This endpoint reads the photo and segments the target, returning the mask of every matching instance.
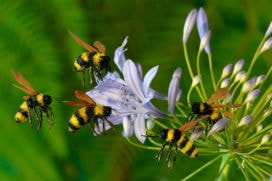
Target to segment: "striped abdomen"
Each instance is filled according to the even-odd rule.
[[[81,108],[73,114],[69,121],[68,128],[68,129],[70,132],[74,132],[75,131],[81,127],[85,124],[89,123],[93,112],[93,108],[91,107],[84,107],[82,108]]]
[[[15,119],[17,123],[20,123],[26,121],[28,118],[29,111],[30,113],[32,112],[32,108],[29,107],[27,103],[27,101],[24,101],[21,105],[19,109],[15,115]]]
[[[167,130],[163,130],[161,134],[161,138],[165,140],[168,143],[173,143],[175,144],[181,149],[182,153],[186,154],[191,157],[197,157],[198,153],[198,151],[191,140],[182,132],[178,129],[165,129]]]

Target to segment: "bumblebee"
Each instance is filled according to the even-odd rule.
[[[98,121],[98,119],[102,119],[103,121],[103,132],[105,129],[105,122],[107,122],[111,127],[115,126],[111,122],[107,120],[107,117],[111,115],[112,112],[112,108],[108,106],[103,106],[95,103],[95,101],[86,94],[83,92],[76,90],[75,92],[75,96],[79,99],[83,100],[85,102],[71,101],[62,101],[65,103],[70,105],[83,106],[83,107],[77,110],[71,117],[68,124],[68,129],[70,132],[74,132],[81,127],[86,124],[90,124],[92,119],[99,132],[100,132]],[[91,130],[96,134],[97,134],[93,127],[91,126],[90,125]]]
[[[226,108],[224,107],[233,108],[237,108],[241,107],[241,104],[231,104],[233,105],[225,104],[213,104],[215,101],[224,100],[227,96],[229,92],[228,88],[226,87],[218,90],[213,93],[206,102],[200,103],[202,102],[196,102],[192,103],[192,111],[189,115],[188,117],[189,121],[194,115],[199,116],[209,115],[208,119],[212,125],[216,123],[218,120],[222,118],[220,113],[228,117],[232,117],[234,116],[233,112],[222,110],[219,108]]]
[[[164,139],[164,143],[158,153],[157,153],[155,158],[157,158],[159,163],[161,159],[164,150],[167,145],[169,146],[169,152],[168,150],[166,161],[168,165],[168,167],[172,167],[176,161],[178,149],[180,149],[182,153],[186,154],[187,155],[192,158],[194,158],[198,156],[198,151],[193,142],[184,132],[194,127],[197,123],[203,119],[204,118],[199,118],[195,120],[185,123],[184,125],[177,129],[163,129],[160,133],[160,135],[148,135],[145,137],[160,137],[163,141]],[[173,150],[174,149],[175,154],[173,158],[172,160],[171,158],[171,154]]]
[[[29,123],[32,124],[32,116],[31,116],[33,112],[38,122],[37,130],[41,129],[42,123],[42,117],[44,113],[48,120],[48,124],[49,128],[54,124],[54,117],[53,112],[50,106],[52,100],[51,96],[36,92],[28,81],[19,73],[13,70],[12,69],[12,73],[17,82],[22,85],[22,87],[14,84],[13,85],[17,88],[28,94],[30,96],[25,96],[23,97],[24,101],[15,115],[15,119],[17,123],[25,122],[28,118],[29,119]]]
[[[91,82],[95,81],[94,80],[94,76],[101,80],[103,79],[103,74],[104,76],[107,72],[111,71],[110,64],[110,57],[106,55],[106,48],[100,41],[96,41],[93,43],[94,47],[88,44],[81,40],[81,39],[71,32],[69,32],[73,39],[80,45],[89,51],[83,53],[75,60],[74,65],[75,70],[79,72],[80,71],[84,72],[83,73],[83,82],[85,86],[85,70],[90,68]],[[103,73],[104,70],[104,75]]]

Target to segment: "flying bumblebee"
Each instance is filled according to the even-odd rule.
[[[71,32],[69,30],[69,32],[72,37],[77,43],[88,51],[83,53],[76,59],[74,63],[74,67],[76,71],[82,71],[83,73],[83,83],[85,87],[85,70],[90,68],[91,83],[92,82],[94,81],[94,76],[98,78],[100,80],[102,80],[104,75],[108,72],[111,71],[110,64],[110,57],[106,55],[106,48],[100,41],[96,41],[93,43],[94,47],[81,40],[81,39]],[[105,69],[104,74],[103,73],[103,69],[104,71]]]
[[[32,124],[32,115],[33,111],[35,116],[38,121],[38,125],[37,127],[38,131],[41,128],[42,124],[42,117],[44,113],[48,120],[48,124],[49,128],[53,125],[54,121],[54,117],[53,112],[50,106],[48,105],[50,105],[52,101],[51,96],[36,92],[28,81],[19,73],[13,70],[12,69],[12,73],[17,82],[23,86],[20,86],[13,84],[15,87],[21,90],[29,95],[30,96],[25,96],[23,97],[24,101],[15,115],[15,119],[17,123],[25,122],[28,118],[29,119],[29,123]]]
[[[68,124],[68,129],[70,132],[74,132],[85,124],[90,124],[90,127],[95,134],[97,134],[93,127],[91,125],[91,120],[93,120],[95,125],[100,132],[98,121],[98,119],[102,119],[103,121],[103,131],[105,131],[105,122],[107,122],[111,127],[115,126],[111,122],[107,120],[107,117],[111,115],[112,112],[112,108],[108,106],[103,106],[95,103],[95,101],[86,94],[83,92],[76,90],[75,92],[75,96],[79,99],[84,101],[85,102],[73,101],[62,101],[65,103],[71,105],[79,106],[83,106],[83,107],[77,110],[71,117]]]
[[[209,120],[212,125],[218,121],[221,117],[220,113],[230,118],[234,116],[233,112],[231,112],[224,110],[219,109],[222,108],[226,108],[224,107],[233,108],[237,108],[241,107],[241,104],[213,104],[215,101],[224,100],[227,96],[229,92],[228,88],[226,87],[224,88],[222,88],[214,92],[207,101],[203,103],[197,102],[192,103],[192,111],[189,115],[188,117],[189,121],[194,115],[199,116],[209,115]]]
[[[155,158],[157,158],[159,163],[160,162],[164,149],[168,144],[169,148],[169,152],[168,150],[166,161],[168,165],[168,167],[172,167],[176,161],[178,149],[180,149],[182,153],[187,154],[189,157],[194,158],[198,156],[198,151],[193,142],[184,132],[194,127],[197,123],[203,119],[204,118],[199,118],[195,120],[185,123],[184,125],[177,129],[163,129],[160,133],[160,135],[148,135],[145,137],[159,137],[163,140],[165,141]],[[171,158],[171,154],[173,150],[174,149],[175,154],[173,158],[172,160]]]

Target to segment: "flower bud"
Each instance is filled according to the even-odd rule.
[[[228,118],[223,118],[219,120],[213,125],[213,126],[210,131],[209,130],[208,136],[214,134],[216,132],[223,130],[228,122]]]
[[[230,83],[230,78],[228,78],[224,79],[221,83],[220,88],[228,87]]]
[[[193,11],[192,9],[186,18],[183,30],[183,43],[186,43],[191,32],[195,23],[197,12],[196,8],[195,10],[194,8]]]
[[[221,78],[222,79],[229,75],[232,68],[232,64],[227,64],[223,69],[222,73]]]
[[[271,48],[272,46],[272,37],[270,37],[270,38],[266,40],[262,47],[260,51],[260,53],[262,53],[267,50]]]
[[[251,115],[247,115],[243,117],[239,123],[238,126],[239,127],[249,124],[253,118],[253,116]]]
[[[268,36],[266,37],[270,36],[270,35],[272,31],[272,21],[271,21],[269,26],[265,34],[265,36]]]
[[[200,80],[199,75],[196,75],[193,79],[192,83],[192,87],[195,87],[198,83],[199,85]]]
[[[211,35],[211,31],[207,31],[201,39],[199,50],[201,51],[205,48],[206,51],[206,47],[209,46],[210,37]],[[210,52],[205,51],[208,53]]]
[[[254,89],[256,90],[251,91],[247,96],[245,100],[245,103],[252,102],[259,96],[260,92],[260,90],[258,89]]]
[[[271,134],[267,134],[263,136],[261,142],[261,144],[265,144],[270,140]]]
[[[237,73],[243,68],[244,64],[244,59],[240,59],[234,66],[233,73],[231,74],[235,75]]]

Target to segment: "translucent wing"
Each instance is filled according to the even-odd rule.
[[[231,108],[239,108],[243,105],[241,104],[225,104],[227,105],[221,104],[212,104],[211,107],[214,108],[222,108],[226,107]]]
[[[80,106],[87,107],[85,106],[90,106],[90,103],[86,102],[71,101],[61,101],[64,103],[70,105]]]
[[[95,105],[96,104],[94,100],[86,94],[84,93],[86,92],[82,92],[78,90],[75,90],[75,96],[79,99],[83,100],[89,103],[89,105]]]
[[[223,110],[217,110],[215,111],[220,112],[226,116],[230,118],[234,117],[234,113],[232,112],[227,111]]]
[[[229,90],[228,91],[228,87],[223,88],[219,89],[218,90],[214,92],[206,102],[209,104],[210,104],[218,100],[222,100],[226,98],[228,94]]]
[[[87,43],[83,41],[78,37],[70,31],[68,31],[69,33],[76,42],[84,48],[88,50],[90,52],[97,52],[97,50],[93,47]]]
[[[12,73],[17,82],[23,86],[23,87],[13,84],[13,86],[15,86],[17,88],[30,95],[32,95],[36,94],[36,92],[29,82],[19,73],[13,70],[12,69]]]
[[[183,132],[195,127],[198,123],[199,121],[209,118],[209,115],[204,115],[206,116],[203,116],[199,118],[192,121],[186,123],[182,125],[179,129],[179,130]]]
[[[101,42],[97,40],[97,42],[96,40],[93,44],[99,51],[100,52],[104,54],[106,53],[106,48]]]

